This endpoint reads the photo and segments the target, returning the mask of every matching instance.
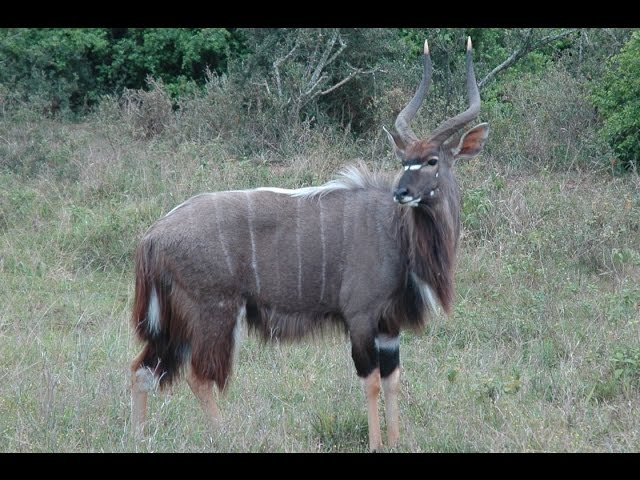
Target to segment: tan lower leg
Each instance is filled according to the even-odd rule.
[[[155,380],[154,376],[151,370],[141,366],[144,349],[134,360],[131,365],[132,374],[131,381],[131,423],[134,436],[138,439],[143,438],[148,392],[154,388]]]
[[[203,380],[199,378],[193,373],[192,369],[189,369],[187,376],[187,381],[191,389],[195,395],[197,397],[209,420],[212,425],[217,425],[219,421],[219,413],[213,395],[213,388],[214,382],[209,380]]]
[[[368,420],[369,440],[370,450],[375,451],[380,449],[382,445],[379,416],[378,411],[378,398],[380,390],[381,382],[379,369],[375,369],[371,374],[364,379],[364,388],[367,402]]]
[[[396,368],[390,375],[382,380],[382,384],[384,392],[386,409],[386,417],[387,431],[389,446],[393,446],[397,443],[399,436],[399,416],[398,399],[399,387],[400,369]]]

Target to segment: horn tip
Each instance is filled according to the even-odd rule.
[[[424,47],[424,55],[429,55],[429,51],[428,42],[425,38]]]
[[[472,37],[468,36],[467,41],[467,51],[471,51],[472,47],[472,43],[471,38]]]

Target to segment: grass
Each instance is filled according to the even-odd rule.
[[[303,144],[297,157],[281,163],[231,157],[220,143],[175,142],[168,136],[134,140],[119,123],[91,121],[77,125],[31,120],[22,125],[0,122],[3,153],[0,191],[0,452],[170,452],[175,451],[362,452],[367,450],[367,422],[363,390],[351,362],[348,340],[334,336],[291,345],[261,345],[253,338],[245,339],[227,395],[218,399],[224,422],[218,431],[208,429],[198,403],[183,381],[169,392],[150,396],[147,439],[137,444],[130,438],[128,364],[138,350],[128,324],[133,291],[132,252],[141,234],[158,217],[195,192],[266,185],[289,187],[322,183],[358,153],[321,136]],[[601,172],[512,169],[506,160],[484,156],[460,165],[457,172],[464,191],[464,230],[456,275],[457,293],[454,315],[434,318],[422,334],[404,333],[401,339],[401,439],[397,452],[439,452],[640,451],[640,194],[639,176],[611,177]],[[383,168],[395,169],[391,155],[383,160]]]

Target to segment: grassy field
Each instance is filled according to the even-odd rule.
[[[262,346],[250,337],[242,344],[232,384],[218,402],[224,419],[219,431],[208,430],[198,403],[183,381],[170,391],[150,396],[147,440],[136,444],[130,437],[128,363],[138,351],[128,324],[133,291],[132,256],[137,240],[153,221],[189,196],[202,191],[260,186],[294,187],[325,182],[343,165],[355,162],[355,154],[338,139],[306,139],[298,155],[278,163],[266,158],[234,158],[217,140],[204,144],[162,137],[138,141],[121,125],[92,119],[80,125],[28,119],[0,124],[0,266],[0,452],[162,452],[185,451],[360,452],[367,450],[367,424],[364,396],[345,337],[329,337],[298,344]],[[464,195],[463,234],[456,275],[457,293],[453,316],[434,318],[422,334],[404,333],[401,339],[401,439],[398,452],[439,452],[640,451],[640,178],[635,174],[615,178],[605,172],[516,169],[489,153],[457,167]],[[387,155],[379,160],[365,159],[372,167],[393,171],[398,167],[385,146],[373,146]]]

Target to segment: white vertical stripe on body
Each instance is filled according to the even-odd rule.
[[[296,241],[297,249],[298,271],[298,280],[297,284],[298,296],[298,300],[302,299],[302,267],[301,248],[300,215],[300,205],[302,201],[302,198],[297,198],[296,223]]]
[[[250,238],[252,250],[252,268],[253,268],[256,286],[256,293],[259,294],[260,292],[260,284],[257,261],[257,255],[256,246],[253,229],[252,218],[253,211],[251,201],[251,197],[249,191],[245,192],[247,199],[247,204],[248,212],[247,216],[249,231]]]
[[[220,242],[219,242],[222,248],[229,271],[232,276],[234,274],[230,255],[228,250],[226,244],[223,234],[223,232],[220,226],[219,213],[219,209],[216,201],[212,202],[215,212],[215,221],[218,232]]]
[[[321,261],[321,269],[322,275],[320,297],[320,301],[322,301],[324,296],[325,287],[326,279],[326,246],[324,228],[324,219],[321,200],[320,198],[318,201],[319,212],[320,226],[320,235],[322,256]]]

